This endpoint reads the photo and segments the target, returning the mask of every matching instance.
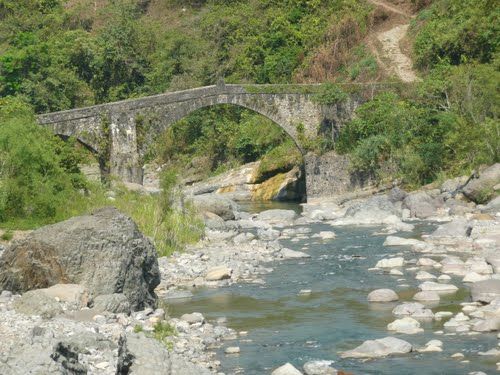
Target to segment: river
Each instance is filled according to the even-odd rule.
[[[404,270],[404,276],[392,276],[379,272],[367,271],[386,255],[403,254],[406,260],[420,257],[401,247],[383,247],[384,235],[373,235],[381,228],[371,227],[334,227],[337,238],[330,240],[313,239],[312,234],[333,229],[327,223],[309,224],[312,232],[297,242],[287,239],[280,240],[282,246],[310,253],[311,259],[279,261],[267,264],[275,270],[264,276],[265,284],[236,284],[225,288],[196,290],[192,298],[169,305],[169,313],[174,317],[195,311],[201,312],[209,320],[226,317],[228,326],[238,331],[248,331],[248,335],[241,335],[235,340],[227,341],[219,351],[222,371],[227,374],[268,374],[275,368],[289,361],[300,370],[305,362],[318,359],[334,361],[333,367],[357,374],[466,374],[472,371],[483,371],[489,374],[496,370],[496,358],[480,356],[476,353],[497,347],[497,333],[474,335],[438,335],[433,333],[442,329],[443,321],[423,322],[424,333],[412,335],[396,334],[387,331],[386,325],[396,319],[390,312],[398,303],[369,304],[365,298],[372,289],[390,288],[399,293],[400,301],[410,301],[420,282],[414,278],[414,273]],[[356,347],[365,340],[380,338],[393,335],[409,342],[415,346],[422,346],[431,339],[438,339],[444,342],[442,353],[411,353],[407,355],[367,361],[340,358],[339,352]],[[460,302],[469,301],[468,289],[460,289],[457,293],[442,297],[438,305],[432,305],[433,311],[460,311]],[[418,224],[412,236],[432,231],[432,224]],[[240,346],[240,355],[224,355],[224,348],[228,346]],[[449,357],[455,352],[462,352],[470,363],[464,363]],[[245,208],[251,211],[267,209],[269,205],[252,205]],[[461,279],[452,276],[452,283],[462,286]],[[299,290],[311,289],[310,295],[300,295]],[[298,210],[300,205],[284,206]]]

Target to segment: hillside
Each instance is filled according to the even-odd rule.
[[[445,0],[425,1],[378,0],[188,1],[160,0],[128,0],[124,1],[72,0],[17,1],[3,0],[0,4],[0,92],[3,110],[2,119],[15,127],[32,121],[32,113],[54,111],[214,83],[222,76],[226,82],[251,83],[351,82],[414,82],[411,89],[393,90],[380,94],[358,109],[356,117],[338,134],[332,130],[330,138],[319,137],[309,151],[319,153],[331,150],[350,155],[352,170],[369,173],[380,181],[398,180],[408,187],[416,187],[445,177],[468,173],[479,165],[497,162],[500,156],[498,43],[498,10],[490,0],[472,1]],[[301,155],[291,140],[269,120],[249,111],[227,105],[201,110],[180,121],[163,135],[147,160],[203,178],[263,158],[260,175],[267,176],[287,171],[302,163]],[[46,170],[35,171],[45,177],[31,179],[29,185],[43,184],[48,191],[65,191],[68,186],[79,187],[78,167],[73,165],[76,158],[56,145],[53,153],[62,156],[63,170],[71,173],[70,183],[63,183],[64,187],[47,185]],[[6,168],[1,176],[14,176]],[[5,145],[1,152],[9,154],[11,150]]]

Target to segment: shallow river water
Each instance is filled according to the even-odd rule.
[[[464,335],[437,335],[432,332],[443,329],[442,324],[447,321],[423,323],[424,333],[412,335],[396,334],[387,331],[386,326],[395,319],[390,312],[397,303],[369,304],[365,298],[371,290],[385,287],[394,289],[403,301],[410,301],[419,283],[414,277],[415,273],[403,270],[405,276],[393,276],[367,270],[385,256],[403,252],[406,261],[420,256],[402,247],[383,247],[385,236],[372,235],[381,228],[338,227],[334,228],[326,224],[311,224],[312,232],[298,242],[292,242],[288,239],[281,240],[282,246],[310,253],[311,259],[281,261],[268,264],[275,271],[263,276],[265,284],[237,284],[226,288],[197,290],[192,299],[169,305],[171,315],[176,316],[195,311],[201,312],[209,320],[226,317],[228,326],[238,331],[248,331],[247,335],[225,343],[225,346],[240,346],[240,355],[223,355],[224,347],[220,349],[221,370],[227,374],[268,374],[275,368],[289,361],[300,370],[304,363],[312,359],[334,360],[333,367],[357,374],[467,374],[472,371],[485,371],[488,375],[496,372],[496,358],[486,358],[476,353],[497,347],[496,334]],[[394,336],[405,340],[416,346],[422,346],[431,339],[438,339],[444,342],[442,353],[411,353],[407,355],[367,361],[340,358],[339,352],[352,349],[366,340]],[[462,288],[457,293],[442,297],[440,303],[432,307],[433,311],[458,311],[460,302],[469,301],[468,290]],[[323,241],[310,236],[322,230],[335,230],[337,239]],[[449,357],[455,352],[462,352],[470,363],[463,363]],[[412,235],[433,230],[431,225],[420,224]],[[310,295],[297,295],[301,289],[312,289]],[[459,287],[463,286],[457,277],[450,281]],[[246,209],[257,210],[264,207],[253,206]]]

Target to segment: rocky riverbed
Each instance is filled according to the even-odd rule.
[[[289,360],[294,364],[274,364],[264,370],[275,374],[336,374],[331,361],[351,358],[374,358],[446,351],[446,341],[436,337],[416,345],[411,338],[431,331],[436,335],[467,337],[487,335],[500,329],[500,218],[498,197],[483,205],[475,204],[473,198],[485,186],[498,191],[498,166],[473,180],[459,179],[447,181],[440,186],[410,193],[394,188],[386,193],[362,199],[320,201],[303,206],[300,216],[295,210],[269,210],[253,214],[242,212],[234,202],[211,194],[195,197],[195,205],[203,212],[207,226],[206,237],[201,243],[171,257],[157,259],[154,250],[130,219],[111,209],[43,228],[8,246],[0,259],[0,282],[3,290],[0,299],[0,373],[19,374],[28,369],[33,373],[81,373],[194,374],[217,373],[227,356],[246,356],[237,343],[244,343],[249,330],[228,329],[224,313],[207,317],[202,307],[169,317],[169,305],[204,290],[224,290],[243,284],[266,289],[270,275],[279,274],[288,289],[294,282],[273,269],[327,263],[330,256],[341,261],[372,260],[374,255],[342,252],[359,244],[345,245],[340,235],[356,225],[357,241],[367,236],[383,239],[383,248],[396,250],[366,266],[362,273],[378,275],[363,297],[368,305],[387,306],[393,311],[394,320],[385,322],[385,338],[375,329],[366,337],[353,336],[351,348],[342,343],[342,353],[308,361]],[[325,253],[318,256],[311,250],[315,244],[330,246],[340,244],[336,254]],[[296,293],[303,296],[314,295],[314,288],[305,284]],[[461,361],[472,361],[458,350],[453,356]],[[499,355],[495,347],[483,351],[487,357]],[[434,222],[432,231],[421,230],[422,223]],[[328,273],[319,277],[323,286],[328,284]],[[341,362],[340,368],[350,369],[352,362]],[[454,293],[460,297],[450,300],[448,296]],[[366,368],[357,364],[353,368],[360,370]]]

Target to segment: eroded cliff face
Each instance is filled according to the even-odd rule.
[[[195,195],[209,193],[215,193],[220,194],[237,201],[267,201],[271,200],[278,201],[301,201],[305,196],[305,180],[303,171],[299,167],[295,167],[290,171],[282,173],[278,173],[271,177],[261,182],[257,182],[258,169],[260,162],[249,163],[225,173],[193,184],[185,188],[186,192],[191,195]]]

